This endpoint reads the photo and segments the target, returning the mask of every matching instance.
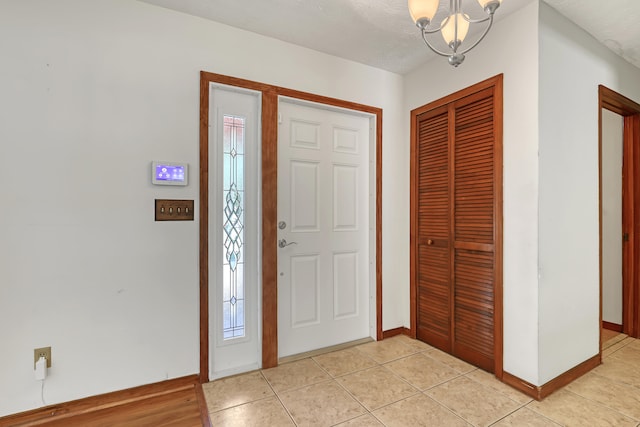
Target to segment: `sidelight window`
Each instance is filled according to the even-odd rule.
[[[244,172],[245,118],[236,116],[224,115],[223,120],[224,131],[223,138],[223,228],[223,336],[226,340],[245,336],[245,303],[244,280],[244,255],[243,251],[244,233]]]

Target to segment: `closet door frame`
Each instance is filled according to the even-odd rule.
[[[411,153],[410,158],[410,326],[409,335],[415,339],[417,332],[417,204],[418,179],[417,150],[417,136],[418,116],[432,110],[455,102],[466,97],[490,88],[493,92],[494,106],[494,136],[495,140],[494,177],[494,231],[495,235],[494,274],[494,374],[497,378],[502,379],[503,373],[503,218],[503,151],[502,147],[503,139],[503,75],[501,74],[417,108],[411,111],[410,134]]]

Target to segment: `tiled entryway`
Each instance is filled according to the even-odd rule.
[[[603,346],[604,364],[539,403],[502,383],[489,374],[419,341],[400,336],[283,364],[277,367],[211,382],[203,386],[213,426],[220,426],[526,426],[640,426],[640,341],[618,334]]]

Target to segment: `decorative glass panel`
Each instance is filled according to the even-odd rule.
[[[244,290],[244,256],[243,251],[244,229],[244,150],[245,118],[236,116],[224,115],[223,158],[223,252],[223,335],[225,340],[245,336]]]

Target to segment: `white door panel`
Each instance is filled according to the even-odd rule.
[[[312,105],[301,105],[281,99],[279,106],[280,120],[278,142],[278,220],[286,225],[279,230],[278,266],[279,270],[278,297],[278,320],[279,356],[282,357],[363,338],[370,336],[371,321],[370,316],[370,266],[373,241],[371,237],[370,226],[373,199],[370,189],[374,188],[370,171],[370,118],[349,112],[330,110]]]

